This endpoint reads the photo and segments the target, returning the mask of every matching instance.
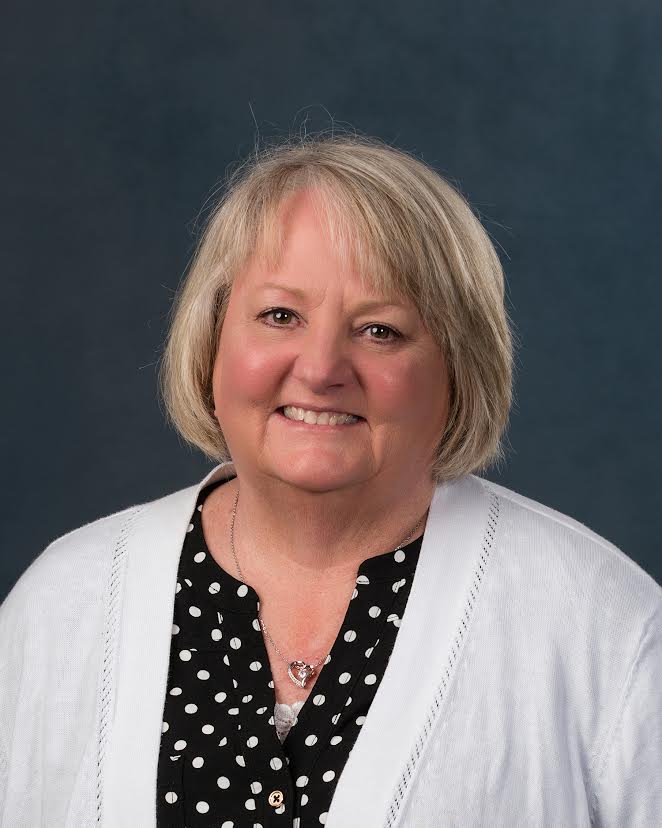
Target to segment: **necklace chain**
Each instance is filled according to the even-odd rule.
[[[326,659],[328,655],[313,663],[308,663],[301,660],[290,662],[277,645],[263,620],[258,602],[258,623],[278,655],[288,666],[288,674],[291,680],[300,687],[305,687],[305,682]],[[236,552],[234,541],[234,527],[239,496],[239,488],[238,486],[233,506],[230,533],[232,555],[239,575],[242,582],[246,583]],[[410,533],[393,551],[398,551],[411,539],[427,513],[427,509]],[[294,669],[299,671],[299,680],[293,674]]]

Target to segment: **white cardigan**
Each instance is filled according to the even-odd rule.
[[[435,488],[414,582],[392,656],[359,737],[337,784],[326,828],[460,828],[599,825],[614,828],[651,828],[662,825],[662,588],[626,555],[574,520],[478,477],[470,476]],[[232,464],[218,466],[197,485],[87,524],[53,542],[25,571],[0,609],[0,828],[155,828],[156,779],[179,555],[199,490],[209,482],[235,473]]]

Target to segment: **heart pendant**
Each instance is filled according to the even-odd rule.
[[[315,668],[302,661],[297,660],[288,664],[288,675],[294,684],[302,688],[304,688],[309,678],[314,674]]]

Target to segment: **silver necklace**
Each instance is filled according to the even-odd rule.
[[[290,662],[279,648],[267,628],[261,615],[261,611],[258,607],[258,620],[261,628],[277,654],[287,666],[287,673],[291,681],[300,688],[305,688],[307,681],[315,674],[315,670],[325,661],[328,655],[313,663],[306,662],[300,658]],[[242,583],[246,582],[237,557],[234,541],[234,526],[239,495],[238,487],[234,501],[230,531],[231,549],[237,570]],[[393,552],[400,550],[413,536],[427,514],[427,510],[407,537]]]

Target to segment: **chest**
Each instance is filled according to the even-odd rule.
[[[335,606],[326,607],[326,612],[311,612],[295,605],[288,607],[287,596],[283,596],[280,601],[276,598],[262,605],[260,616],[264,624],[262,628],[264,646],[267,654],[277,703],[290,704],[306,700],[318,682],[341,630],[347,613],[347,602],[343,600],[337,602]]]
[[[259,583],[250,587],[229,575],[203,544],[199,522],[194,520],[181,554],[173,622],[173,636],[164,709],[157,791],[160,824],[199,824],[194,808],[201,802],[218,824],[229,816],[237,824],[244,824],[247,809],[252,810],[251,819],[262,825],[291,824],[311,813],[313,822],[323,822],[328,814],[336,783],[362,729],[387,664],[406,601],[406,593],[392,588],[390,572],[385,582],[366,576],[345,588],[337,602],[300,600],[298,592],[263,591],[268,598],[261,600]],[[275,703],[303,703],[283,744],[277,737]],[[302,689],[292,682],[287,673],[288,659],[323,662]],[[257,611],[263,612],[269,636],[258,622]],[[278,803],[269,798],[280,791]],[[390,568],[394,563],[386,559],[381,562]]]

